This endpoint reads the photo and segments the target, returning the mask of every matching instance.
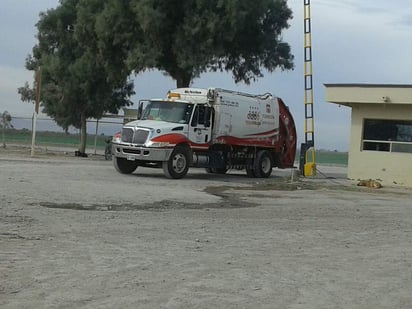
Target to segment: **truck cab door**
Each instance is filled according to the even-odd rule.
[[[198,144],[202,144],[209,143],[211,139],[212,125],[212,111],[211,107],[204,105],[196,105],[191,122],[189,128],[189,139],[194,143]]]

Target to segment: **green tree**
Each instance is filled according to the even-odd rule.
[[[124,17],[123,24],[129,24],[129,31],[136,33],[130,53],[127,59],[131,69],[138,72],[148,69],[159,69],[172,77],[177,83],[177,87],[189,86],[193,79],[198,77],[202,73],[209,71],[231,71],[235,82],[243,82],[247,84],[263,76],[263,68],[272,73],[277,68],[282,70],[293,69],[293,58],[288,44],[282,41],[282,30],[288,28],[288,20],[293,16],[285,0],[134,0],[129,0],[130,10],[134,15],[134,19]]]
[[[100,119],[106,112],[117,113],[120,107],[130,105],[129,97],[134,94],[133,84],[129,79],[129,72],[125,64],[118,61],[117,43],[103,45],[97,36],[96,30],[98,26],[97,15],[104,12],[107,1],[95,0],[61,0],[58,7],[41,14],[37,24],[38,32],[37,37],[39,42],[33,48],[33,54],[26,59],[26,68],[35,71],[38,66],[42,66],[42,76],[41,99],[44,112],[53,118],[57,124],[67,130],[70,125],[80,129],[80,153],[85,153],[87,132],[86,126],[88,117]],[[26,86],[21,88],[21,94],[25,93],[30,94],[30,88]],[[28,94],[25,100],[32,98]]]
[[[288,20],[293,16],[285,0],[78,0],[61,0],[58,7],[41,14],[38,24],[38,44],[34,46],[32,55],[26,59],[26,67],[33,71],[42,66],[42,91],[41,95],[43,110],[65,129],[72,125],[81,129],[80,153],[85,151],[86,137],[86,120],[91,117],[99,119],[106,112],[117,112],[119,108],[129,104],[129,98],[133,93],[133,85],[129,79],[130,74],[152,69],[158,69],[176,80],[177,87],[189,86],[193,80],[208,71],[231,71],[235,81],[249,83],[263,76],[263,69],[272,72],[277,69],[293,69],[293,58],[288,44],[282,41],[282,31],[288,27]],[[22,99],[28,101],[32,100],[32,90],[27,84],[19,89]]]
[[[0,113],[0,127],[2,131],[2,140],[3,148],[6,148],[5,137],[5,130],[13,127],[11,124],[12,117],[11,116],[8,112],[9,111],[5,111],[2,113]]]
[[[34,87],[30,87],[29,83],[26,81],[24,85],[24,86],[18,88],[18,90],[17,90],[20,95],[22,101],[25,102],[33,103],[35,102],[35,98],[36,92]]]

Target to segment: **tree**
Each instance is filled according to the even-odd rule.
[[[13,126],[11,124],[12,117],[11,116],[8,112],[9,111],[5,111],[2,113],[0,113],[0,127],[2,130],[2,138],[3,148],[6,148],[5,137],[5,130],[9,128],[13,128]]]
[[[18,90],[17,90],[20,95],[22,101],[25,102],[33,103],[35,102],[35,98],[36,92],[35,87],[31,88],[28,82],[26,81],[24,85],[24,86],[18,88]]]
[[[98,23],[95,14],[104,13],[106,1],[99,0],[61,0],[59,6],[44,13],[41,13],[39,22],[37,23],[38,33],[38,44],[33,47],[33,54],[26,59],[26,68],[34,71],[38,66],[42,67],[42,89],[41,89],[43,111],[54,119],[57,124],[67,130],[70,125],[81,129],[79,153],[85,153],[86,148],[87,127],[86,126],[88,117],[100,119],[106,112],[117,113],[120,107],[130,105],[129,97],[134,94],[133,83],[129,80],[129,71],[125,65],[119,64],[116,44],[107,44],[105,49],[98,39],[95,31]],[[21,94],[30,94],[28,85],[19,89]],[[30,95],[24,97],[31,98]]]
[[[177,87],[189,86],[193,79],[207,71],[231,71],[236,82],[243,82],[247,84],[263,76],[262,68],[272,73],[277,67],[282,70],[293,69],[293,58],[288,44],[282,41],[282,30],[288,28],[288,20],[293,16],[285,0],[135,0],[130,0],[130,10],[136,18],[122,21],[130,24],[129,31],[135,31],[136,35],[131,51],[127,59],[131,69],[137,72],[156,68],[171,76],[177,83]]]
[[[65,129],[72,125],[81,129],[80,153],[85,151],[87,117],[100,118],[106,112],[116,112],[121,107],[129,104],[129,98],[133,93],[133,85],[129,79],[130,74],[157,68],[175,79],[178,87],[190,86],[193,79],[208,71],[231,71],[235,81],[249,83],[263,76],[263,69],[272,72],[278,68],[282,70],[293,69],[293,58],[288,44],[282,41],[281,33],[287,26],[292,13],[284,0],[81,0],[61,0],[58,7],[41,14],[38,24],[38,43],[33,49],[33,54],[26,59],[26,67],[33,71],[42,66],[42,109]],[[29,84],[19,89],[23,99],[31,100]]]

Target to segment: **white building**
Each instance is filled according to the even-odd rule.
[[[360,179],[374,179],[379,180],[385,185],[399,185],[412,186],[412,85],[361,84],[325,84],[326,90],[326,101],[337,104],[351,107],[351,126],[348,169],[348,177],[355,180]]]

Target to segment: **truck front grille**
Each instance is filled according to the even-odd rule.
[[[140,129],[134,130],[131,128],[123,128],[122,133],[122,142],[137,144],[141,145],[145,143],[148,137],[149,133],[149,131]]]
[[[132,128],[123,128],[122,133],[122,141],[124,142],[131,143],[133,139],[133,133],[134,133]]]
[[[144,144],[146,141],[150,131],[144,130],[139,129],[135,131],[133,138],[133,143],[136,144]]]

